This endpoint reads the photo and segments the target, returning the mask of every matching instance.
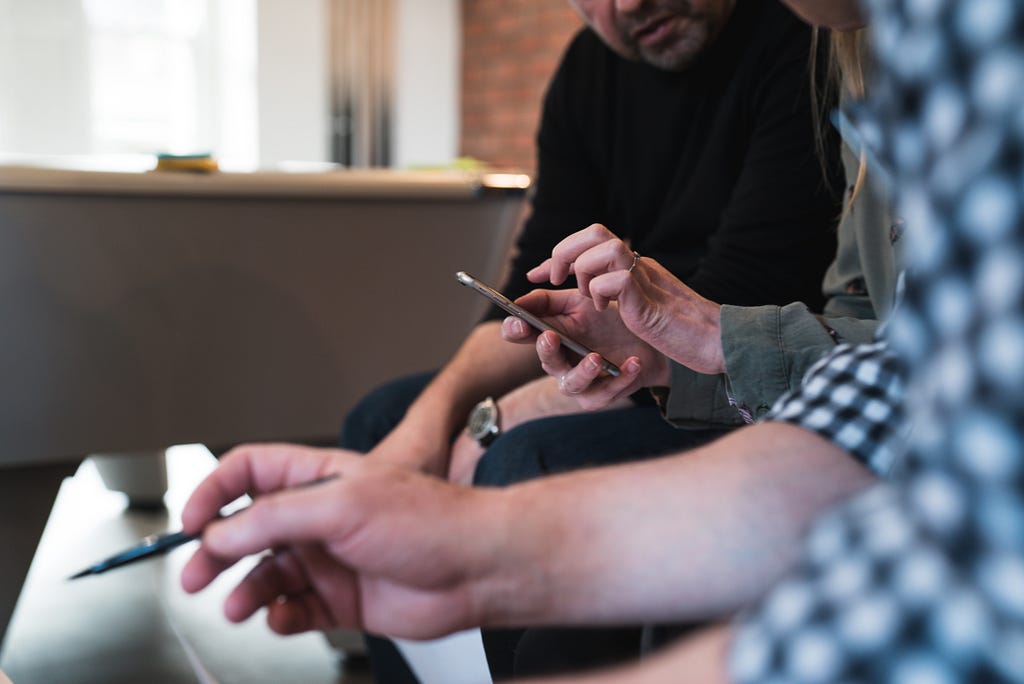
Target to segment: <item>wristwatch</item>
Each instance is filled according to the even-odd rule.
[[[473,408],[469,415],[467,423],[467,433],[484,448],[488,446],[500,435],[500,416],[497,403],[493,398],[487,397]]]

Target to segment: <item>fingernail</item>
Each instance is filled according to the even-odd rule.
[[[638,373],[640,369],[640,365],[639,361],[635,359],[628,361],[625,368],[626,372],[633,374]]]

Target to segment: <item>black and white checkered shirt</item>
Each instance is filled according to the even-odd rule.
[[[741,619],[730,654],[730,671],[737,684],[885,683],[890,684],[992,684],[1024,681],[1024,4],[1019,0],[868,0],[877,68],[870,101],[858,121],[861,135],[890,172],[906,227],[907,294],[886,331],[891,349],[908,366],[904,413],[912,428],[889,482],[861,496],[819,522],[810,533],[801,566]],[[810,401],[790,419],[806,426],[827,425],[841,412],[827,396],[830,382],[823,379],[821,401],[827,408],[814,420]],[[869,427],[854,430],[852,443],[871,444]],[[838,420],[830,433],[842,435]]]
[[[899,440],[899,430],[905,426],[902,407],[905,389],[904,365],[883,340],[870,344],[840,345],[810,368],[799,388],[779,398],[766,419],[790,423],[819,434],[847,451],[878,474],[884,476],[890,472]]]

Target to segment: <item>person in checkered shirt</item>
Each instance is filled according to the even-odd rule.
[[[814,526],[798,569],[740,619],[730,655],[731,678],[742,684],[766,682],[1023,682],[1024,678],[1024,188],[1024,6],[1012,0],[871,0],[868,4],[875,33],[874,50],[878,68],[877,96],[860,112],[860,125],[892,173],[908,232],[906,296],[888,331],[893,351],[909,365],[909,390],[905,409],[913,429],[897,460],[890,486],[870,491]]]

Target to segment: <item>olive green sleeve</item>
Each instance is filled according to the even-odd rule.
[[[872,341],[877,321],[851,318],[824,318],[812,313],[800,302],[781,307],[775,306],[743,307],[723,305],[721,312],[721,331],[726,373],[719,375],[702,375],[673,362],[671,384],[664,406],[665,419],[680,427],[740,425],[763,417],[782,394],[797,386],[810,366],[841,342],[859,343]]]

